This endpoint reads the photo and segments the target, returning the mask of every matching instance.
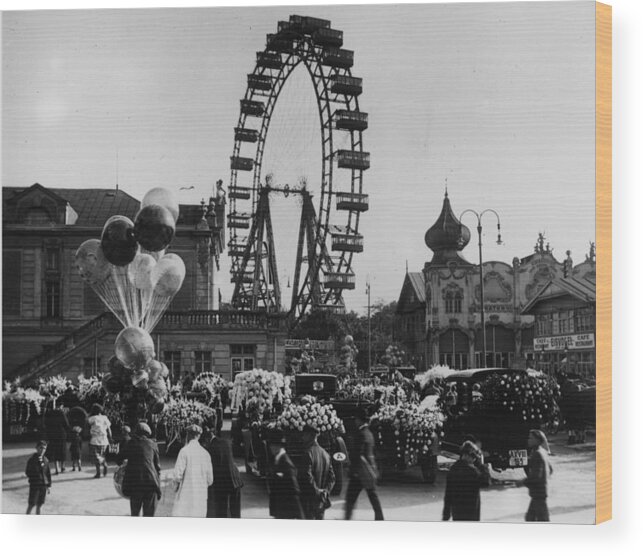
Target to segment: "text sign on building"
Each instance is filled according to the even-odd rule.
[[[595,347],[595,341],[593,333],[580,334],[561,336],[542,337],[534,339],[534,351],[540,351],[544,349],[544,351],[561,351],[567,349],[589,349]]]
[[[304,349],[322,351],[334,351],[334,341],[330,340],[325,341],[323,340],[288,339],[285,339],[285,349],[295,349],[299,350]]]

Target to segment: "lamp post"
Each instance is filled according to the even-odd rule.
[[[502,242],[500,228],[500,219],[498,213],[492,209],[486,209],[479,213],[471,209],[466,209],[461,214],[458,220],[460,227],[460,243],[462,240],[462,217],[467,213],[472,213],[477,219],[479,262],[480,296],[480,309],[483,347],[482,351],[483,359],[483,367],[487,368],[486,349],[487,345],[486,338],[486,333],[484,309],[484,283],[482,263],[482,217],[487,213],[492,213],[496,216],[497,222],[497,228],[498,234],[496,243],[501,246]]]
[[[365,376],[370,376],[371,368],[371,304],[370,297],[371,289],[370,282],[367,282],[366,286],[367,302],[367,310],[368,344],[368,360],[367,375]]]

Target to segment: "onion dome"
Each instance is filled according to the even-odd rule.
[[[459,261],[469,265],[458,253],[469,243],[471,236],[469,228],[465,225],[461,224],[453,212],[450,202],[446,191],[444,199],[442,210],[436,222],[427,231],[425,235],[425,243],[434,253],[432,263],[445,263],[452,260]]]

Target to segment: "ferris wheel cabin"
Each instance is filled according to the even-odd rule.
[[[265,110],[265,104],[261,101],[257,101],[242,99],[240,101],[241,108],[241,112],[246,115],[259,117],[263,115]]]
[[[228,251],[229,255],[234,256],[243,256],[247,245],[247,237],[242,237],[244,238],[239,238],[231,240],[228,244]]]
[[[232,228],[243,229],[248,229],[250,226],[251,215],[247,213],[235,213],[237,212],[228,214],[228,226]]]
[[[362,170],[370,169],[370,153],[350,150],[338,150],[336,154],[339,168]]]
[[[347,192],[338,192],[336,195],[336,210],[345,210],[361,212],[366,212],[369,208],[369,199],[367,194]]]
[[[231,283],[235,283],[239,282],[243,283],[250,284],[254,282],[254,272],[247,272],[233,271],[231,277]]]
[[[280,54],[276,52],[270,52],[262,51],[256,53],[256,62],[258,67],[270,69],[281,69],[283,63]]]
[[[228,193],[228,197],[233,199],[249,200],[251,197],[252,189],[251,187],[247,187],[235,185],[229,187]]]
[[[353,66],[354,52],[351,50],[336,48],[327,48],[322,54],[322,64],[325,65],[345,69],[349,69]]]
[[[254,167],[254,160],[251,158],[242,157],[238,156],[231,156],[231,169],[236,170],[248,171],[252,171]]]
[[[364,244],[363,236],[361,234],[341,233],[332,233],[332,240],[331,245],[333,251],[342,251],[355,252],[359,253],[363,252]]]
[[[248,88],[254,90],[266,91],[270,91],[273,85],[272,79],[269,75],[249,74],[248,73],[247,78]]]
[[[325,273],[324,284],[326,288],[351,290],[355,289],[355,274],[351,272],[336,272],[330,271]]]
[[[337,94],[342,94],[352,96],[359,96],[362,92],[362,78],[343,75],[335,75],[331,80],[331,91]]]
[[[235,141],[254,143],[258,142],[259,135],[258,131],[254,129],[236,127],[234,128],[235,134]]]
[[[354,110],[345,110],[336,110],[335,115],[335,125],[337,129],[340,129],[352,131],[362,131],[368,128],[368,113]]]

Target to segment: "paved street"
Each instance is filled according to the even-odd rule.
[[[594,501],[595,453],[593,443],[582,446],[566,446],[564,433],[552,438],[552,463],[554,467],[549,500],[552,521],[560,523],[592,523],[594,519]],[[89,460],[81,472],[68,470],[64,473],[53,477],[53,486],[42,512],[46,514],[106,515],[124,516],[129,514],[129,503],[115,492],[111,476],[117,467],[112,463],[107,478],[93,479],[94,469]],[[442,502],[446,470],[453,460],[440,458],[441,473],[435,486],[421,483],[419,468],[414,468],[389,479],[378,488],[386,520],[436,521],[441,519]],[[526,488],[516,487],[516,482],[524,477],[522,470],[505,472],[496,476],[498,482],[482,492],[482,517],[483,521],[522,522],[529,500]],[[32,443],[3,445],[3,484],[2,513],[23,513],[26,508],[28,487],[24,472],[27,457],[34,451]],[[242,518],[268,518],[268,500],[264,480],[246,475],[241,460],[237,460],[245,485],[242,491]],[[372,520],[373,514],[366,495],[362,492],[353,519]],[[342,496],[334,497],[332,506],[326,513],[327,519],[343,519],[345,484]],[[157,516],[169,516],[171,500],[168,488],[162,499]],[[167,477],[173,465],[173,459],[162,458],[163,478]]]

